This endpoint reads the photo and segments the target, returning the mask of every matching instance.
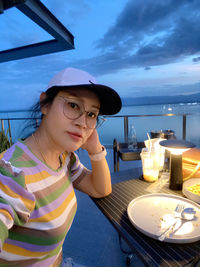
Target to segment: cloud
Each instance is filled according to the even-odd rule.
[[[79,60],[73,64],[81,66],[93,71],[96,74],[103,74],[109,72],[115,72],[121,69],[142,67],[142,68],[172,63],[182,59],[187,56],[196,54],[200,52],[200,32],[199,28],[200,22],[200,0],[185,0],[179,1],[169,0],[165,1],[151,0],[142,1],[138,0],[133,1],[131,0],[127,4],[117,19],[116,22],[99,41],[95,43],[96,47],[100,52],[98,56],[85,60]]]
[[[165,73],[160,71],[152,83],[152,74],[155,66],[164,65],[180,61],[188,56],[192,56],[190,60],[194,67],[199,67],[196,63],[200,62],[200,0],[194,0],[127,0],[123,2],[124,7],[120,14],[118,10],[115,14],[119,14],[116,20],[114,22],[115,15],[107,24],[103,24],[104,18],[101,14],[102,3],[98,5],[99,9],[95,14],[96,6],[92,1],[78,0],[74,1],[52,0],[46,0],[46,5],[55,15],[74,35],[76,49],[47,55],[4,63],[1,63],[0,75],[1,77],[0,86],[3,96],[0,100],[0,107],[8,105],[10,96],[14,98],[13,103],[17,106],[33,103],[41,91],[45,90],[50,79],[56,72],[68,66],[81,68],[96,76],[98,80],[107,80],[110,86],[121,90],[121,94],[132,92],[141,96],[146,94],[150,95],[168,92],[190,92],[199,90],[199,83],[195,88],[192,86],[184,87],[180,75],[175,87],[166,85],[166,92],[164,86],[168,78],[173,85],[169,75],[164,82],[160,77],[163,88],[155,85],[155,80]],[[13,47],[49,39],[49,35],[37,27],[28,19],[17,15],[15,9],[9,9],[5,16],[1,14],[0,29],[9,28],[9,32],[5,30],[1,32],[1,47]],[[133,73],[131,78],[124,75],[125,71]],[[140,86],[140,80],[136,83],[136,77],[142,77]],[[112,26],[106,31],[106,27],[110,22]],[[90,46],[92,40],[96,40],[93,47]],[[192,68],[183,69],[188,73]],[[98,11],[101,16],[98,18]]]
[[[182,95],[186,95],[195,94],[200,92],[200,82],[198,83],[183,85],[168,84],[163,86],[162,85],[158,85],[152,86],[151,85],[147,86],[141,86],[139,87],[135,86],[129,89],[126,95],[124,96],[129,96],[133,94],[134,91],[134,97],[149,96],[165,96]]]
[[[159,1],[149,0],[143,1],[137,0],[135,1],[129,1],[121,13],[116,22],[114,26],[108,30],[108,31],[100,41],[97,45],[97,47],[102,48],[108,47],[109,48],[114,47],[120,45],[127,45],[131,43],[137,46],[143,40],[144,36],[148,34],[151,35],[160,31],[164,29],[165,30],[168,25],[168,17],[171,12],[175,12],[179,5],[180,5],[181,1]]]
[[[200,57],[195,57],[197,58],[193,58],[193,62],[194,62],[196,63],[200,61]]]

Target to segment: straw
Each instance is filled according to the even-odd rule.
[[[149,153],[150,155],[152,147],[152,142],[149,134],[147,131],[147,136],[150,142],[150,146]]]

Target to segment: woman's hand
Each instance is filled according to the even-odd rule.
[[[92,133],[86,141],[81,147],[82,148],[88,151],[88,153],[92,155],[93,154],[94,154],[98,153],[102,151],[102,146],[100,142],[98,134],[96,129],[94,129]]]
[[[100,197],[104,197],[108,195],[112,192],[111,178],[109,168],[105,156],[101,159],[96,161],[91,159],[91,163],[92,171],[88,172],[86,175],[76,187],[79,190],[93,197],[99,198]],[[89,154],[90,155],[98,154],[98,153],[102,152],[102,146],[99,140],[99,137],[97,132],[95,128],[92,133],[86,141],[81,147],[86,150]]]

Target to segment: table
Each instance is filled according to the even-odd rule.
[[[97,206],[111,223],[124,240],[125,240],[133,252],[137,254],[144,264],[144,265],[153,267],[154,266],[193,266],[189,264],[194,258],[200,256],[200,241],[188,244],[178,244],[162,242],[149,237],[145,235],[139,231],[133,226],[129,220],[127,213],[127,207],[129,203],[132,199],[137,197],[149,193],[145,190],[150,184],[140,179],[132,179],[122,182],[113,185],[113,189],[112,194],[104,198],[98,199],[92,199]],[[171,190],[167,187],[162,188],[160,192],[164,193],[181,195],[183,193],[181,191],[177,191]]]

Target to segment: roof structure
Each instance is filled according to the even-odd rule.
[[[6,9],[14,7],[23,13],[47,32],[52,35],[53,39],[46,41],[24,46],[19,47],[6,50],[0,52],[0,63],[25,58],[47,54],[67,50],[74,49],[74,37],[58,19],[38,0],[0,0],[0,14],[3,14]]]

